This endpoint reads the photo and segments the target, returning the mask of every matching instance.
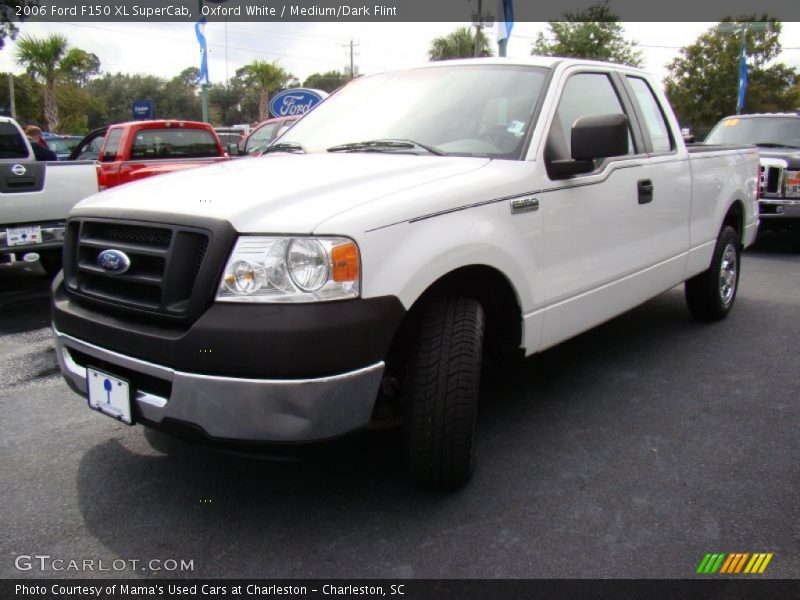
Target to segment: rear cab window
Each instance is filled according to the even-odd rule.
[[[0,122],[0,159],[27,159],[30,157],[28,147],[19,129],[9,122]]]
[[[134,138],[131,151],[131,159],[191,158],[217,157],[220,155],[217,140],[210,131],[203,129],[176,128],[143,129],[137,132]]]

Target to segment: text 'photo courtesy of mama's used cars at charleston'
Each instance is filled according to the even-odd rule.
[[[740,272],[740,251],[755,240],[759,155],[754,147],[685,146],[672,111],[653,80],[640,70],[599,62],[533,57],[455,61],[360,78],[350,83],[304,117],[256,159],[228,162],[196,171],[168,175],[104,192],[83,202],[70,213],[62,274],[53,283],[53,325],[59,363],[67,383],[95,409],[121,421],[176,431],[188,428],[218,442],[309,443],[332,439],[365,427],[378,416],[402,423],[404,465],[411,480],[431,486],[454,487],[467,481],[473,469],[473,443],[483,359],[529,356],[579,334],[685,281],[687,307],[701,320],[723,319],[734,304]]]

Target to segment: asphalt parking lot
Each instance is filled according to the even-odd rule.
[[[370,434],[334,454],[302,462],[281,463],[219,453],[191,446],[137,426],[127,427],[91,411],[59,378],[48,329],[47,282],[36,266],[0,268],[0,503],[0,577],[42,577],[143,576],[276,578],[280,577],[473,578],[609,577],[690,578],[706,552],[774,552],[766,576],[800,578],[800,252],[787,235],[770,235],[746,254],[737,304],[728,320],[707,326],[692,320],[679,287],[596,329],[529,360],[484,385],[478,435],[478,465],[473,481],[453,494],[417,489],[402,480],[396,435]],[[192,559],[193,572],[154,572],[137,568],[120,572],[18,571],[15,557],[38,554],[69,560]]]

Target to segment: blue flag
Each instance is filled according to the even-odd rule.
[[[513,0],[498,0],[497,15],[497,36],[498,42],[501,40],[510,38],[511,32],[514,24],[513,5]]]
[[[737,105],[737,114],[740,114],[744,107],[745,97],[748,82],[746,56],[746,49],[743,43],[740,59],[739,72],[739,83]]]
[[[197,82],[198,85],[206,85],[210,84],[207,55],[207,44],[204,32],[206,21],[205,16],[196,22],[195,27],[195,33],[201,49],[201,59],[200,70]]]

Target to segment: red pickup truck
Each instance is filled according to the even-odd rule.
[[[212,164],[229,158],[211,124],[199,122],[172,120],[154,120],[122,123],[96,130],[87,135],[76,148],[70,158],[78,160],[95,159],[99,161],[98,173],[100,189],[104,189],[155,175]]]

